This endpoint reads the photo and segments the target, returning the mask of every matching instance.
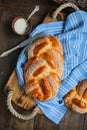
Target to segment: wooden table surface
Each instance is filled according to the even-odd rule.
[[[87,118],[87,114],[80,114],[72,112],[69,110],[68,110],[63,118],[58,125],[55,124],[49,120],[43,115],[37,115],[34,119],[27,121],[20,120],[12,115],[9,111],[6,104],[6,98],[7,98],[3,90],[6,83],[14,68],[15,68],[18,56],[21,50],[22,49],[20,49],[7,56],[6,58],[0,59],[0,130],[79,130],[87,130],[87,122],[86,124]],[[40,7],[40,8],[39,12],[34,15],[31,19],[32,25],[34,27],[39,24],[43,22],[43,20],[48,12],[52,9],[56,9],[59,5],[50,1],[51,0],[30,0],[32,1],[26,0],[0,0],[0,53],[6,50],[15,46],[20,42],[27,38],[27,36],[19,36],[14,33],[11,28],[11,23],[14,17],[17,16],[22,15],[27,17],[27,16],[34,8],[37,3]],[[82,8],[82,10],[87,10],[86,8]]]

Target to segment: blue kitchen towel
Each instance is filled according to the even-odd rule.
[[[48,23],[44,23],[39,25],[32,31],[30,35],[31,37],[40,32],[46,32],[48,36],[49,35],[53,35],[60,39],[61,42],[63,47],[64,63],[64,74],[62,77],[61,81],[61,85],[59,89],[59,91],[56,97],[50,100],[42,102],[38,101],[35,101],[36,103],[40,108],[46,117],[57,124],[58,124],[65,114],[67,109],[63,101],[63,96],[79,83],[82,80],[87,78],[87,12],[86,12],[79,10],[68,15],[65,21],[61,21]],[[25,63],[26,59],[27,47],[25,47],[19,56],[16,68],[20,86],[22,87],[24,86],[23,71],[23,64]]]

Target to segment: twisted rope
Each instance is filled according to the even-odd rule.
[[[75,10],[79,10],[79,8],[73,3],[67,3],[63,4],[59,7],[55,10],[57,11],[54,11],[53,15],[53,19],[56,19],[58,14],[60,14],[58,13],[64,9],[64,8],[71,7],[75,9]]]
[[[35,107],[31,113],[32,114],[27,115],[23,115],[19,113],[13,108],[11,100],[13,95],[13,91],[9,91],[7,98],[7,104],[8,108],[12,114],[20,119],[27,120],[29,120],[35,117],[39,109],[39,107],[37,106]]]

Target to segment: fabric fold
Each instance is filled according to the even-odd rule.
[[[31,37],[38,33],[42,31],[43,32],[44,30],[47,34],[48,35],[53,35],[57,37],[61,42],[63,47],[64,63],[64,75],[62,76],[61,83],[59,90],[59,91],[56,97],[50,100],[44,102],[36,101],[35,102],[40,108],[46,117],[55,123],[58,124],[65,114],[67,109],[67,108],[64,103],[63,100],[64,95],[67,93],[81,81],[87,78],[87,21],[87,13],[83,11],[79,10],[72,13],[67,16],[66,21],[61,21],[48,23],[44,23],[39,25],[35,28],[34,29],[29,36],[31,36]],[[19,80],[20,88],[22,85],[22,89],[24,84],[23,73],[23,65],[26,60],[25,51],[27,51],[27,49],[25,47],[19,56],[16,69],[18,78]]]

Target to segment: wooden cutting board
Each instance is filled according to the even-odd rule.
[[[22,108],[26,110],[30,110],[31,109],[35,106],[36,106],[36,105],[32,99],[26,95],[22,89],[21,89],[19,85],[18,80],[16,73],[16,70],[14,69],[13,73],[12,73],[7,82],[4,88],[5,93],[8,95],[8,92],[11,90],[13,90],[14,93],[12,97],[12,102],[17,106]],[[60,12],[58,16],[59,16],[58,19],[53,19],[52,16],[53,11],[50,11],[47,15],[43,21],[43,23],[56,21],[59,20],[64,20],[65,18],[65,16],[63,12]]]

